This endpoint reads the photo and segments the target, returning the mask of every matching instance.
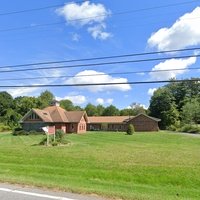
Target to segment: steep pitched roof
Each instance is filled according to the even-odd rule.
[[[87,115],[85,111],[68,111],[67,110],[66,115],[70,122],[75,122],[73,123],[80,122],[80,121],[84,115],[86,119],[87,122],[88,118],[87,120]]]
[[[49,113],[51,117],[53,122],[69,122],[69,121],[66,114],[66,110],[65,110],[62,108],[58,106],[50,106],[46,108],[45,107],[44,111],[49,112]]]
[[[133,117],[127,116],[91,116],[93,117],[88,117],[89,123],[126,123],[127,121],[128,120]]]
[[[32,109],[32,111],[36,113],[44,122],[53,122],[53,121],[49,112],[43,110],[37,109]]]
[[[37,114],[40,119],[44,122],[49,122],[66,123],[71,123],[69,122],[77,123],[81,120],[83,116],[87,122],[88,120],[87,115],[85,111],[67,111],[62,108],[58,106],[50,106],[42,110],[38,109],[33,109],[28,112],[21,120],[22,122],[26,120],[29,115],[33,112]]]

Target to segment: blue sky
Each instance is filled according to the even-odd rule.
[[[69,1],[57,0],[31,1],[19,0],[14,4],[7,1],[0,0],[1,6],[0,13],[4,13],[54,5],[63,5],[58,7],[30,12],[8,15],[0,15],[0,66],[4,66],[27,63],[63,60],[96,57],[144,52],[169,50],[172,49],[180,49],[199,46],[200,42],[200,6],[198,1],[177,1],[173,0],[161,1],[157,0],[147,1],[134,1],[130,0],[120,1],[103,0],[69,4]],[[92,74],[105,73],[105,76],[76,77],[70,78],[27,80],[7,81],[0,81],[0,85],[61,84],[113,82],[141,81],[158,80],[165,80],[172,78],[183,79],[181,78],[199,77],[200,71],[196,70],[189,70],[190,67],[199,67],[199,59],[194,57],[183,59],[172,59],[160,61],[98,66],[85,67],[66,69],[45,70],[24,72],[6,73],[0,73],[0,79],[43,76],[51,76],[70,75],[75,76]],[[123,85],[90,87],[36,88],[28,88],[6,89],[13,97],[26,95],[31,96],[37,96],[46,89],[50,90],[58,99],[68,99],[72,100],[74,104],[84,106],[88,103],[108,105],[113,104],[119,108],[127,108],[131,103],[136,102],[148,107],[152,92],[163,84],[130,85]],[[157,73],[108,75],[109,73],[118,72],[152,70],[174,69],[176,68],[186,69],[182,71],[161,72]],[[198,51],[190,51],[186,53],[168,54],[159,54],[155,56],[148,56],[119,59],[120,60],[130,60],[160,57],[190,55],[199,54]],[[19,27],[31,27],[20,30],[5,31],[5,30]],[[36,26],[42,24],[56,23],[61,21],[61,24],[45,26]],[[178,4],[175,6],[163,6],[171,4]],[[84,62],[70,63],[73,64],[79,64]],[[58,66],[58,63],[50,66]],[[90,62],[100,62],[98,61],[87,61]]]

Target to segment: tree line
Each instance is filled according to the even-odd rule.
[[[22,118],[31,108],[35,108],[42,109],[48,106],[52,103],[55,98],[53,94],[49,91],[47,90],[43,92],[37,97],[22,96],[14,98],[7,92],[6,91],[0,92],[0,122],[12,128],[18,127],[19,126],[19,122]],[[131,104],[130,108],[123,109],[119,109],[113,105],[108,105],[110,106],[105,107],[102,105],[94,105],[90,103],[89,103],[84,107],[83,108],[79,106],[74,105],[70,100],[66,99],[60,101],[60,106],[68,111],[73,111],[84,110],[86,111],[88,116],[134,116],[140,113],[146,113],[146,110],[139,104],[135,103]]]
[[[85,110],[89,116],[135,116],[140,113],[146,113],[154,117],[161,119],[161,121],[159,125],[161,129],[170,129],[175,130],[184,125],[185,124],[200,124],[200,81],[190,81],[186,82],[181,82],[177,83],[171,82],[165,86],[161,87],[156,90],[151,98],[150,103],[148,110],[145,110],[141,105],[136,103],[132,103],[128,108],[123,109],[119,109],[113,105],[110,105],[106,107],[102,105],[95,105],[88,103],[85,107],[75,106],[71,101],[66,99],[60,101],[60,106],[68,111]],[[0,93],[0,121],[6,125],[10,126],[12,128],[19,126],[19,122],[26,113],[32,108],[36,108],[43,109],[51,104],[55,97],[50,91],[46,90],[37,97],[22,96],[14,98],[8,93],[4,91]]]

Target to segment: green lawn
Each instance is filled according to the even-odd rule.
[[[93,132],[82,135],[66,135],[71,145],[56,147],[46,147],[37,145],[43,136],[13,136],[9,134],[0,133],[0,181],[5,182],[18,183],[55,188],[63,190],[84,193],[95,193],[106,197],[139,200],[156,200],[183,199],[187,200],[192,199],[200,199],[200,137],[163,132],[157,133],[137,133],[131,136],[120,133],[97,133]]]

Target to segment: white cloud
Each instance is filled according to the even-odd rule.
[[[105,101],[109,104],[112,104],[114,100],[115,99],[110,98]]]
[[[156,88],[149,88],[148,90],[148,94],[149,96],[153,96],[154,92],[158,89]]]
[[[21,88],[9,89],[6,91],[14,97],[14,98],[20,96],[28,96],[39,90],[40,90],[42,89],[36,88],[32,88],[34,87],[28,88],[24,88],[26,87],[22,88],[24,87]]]
[[[97,98],[96,101],[97,104],[99,104],[103,105],[104,103],[104,99],[100,98]]]
[[[74,104],[80,105],[81,104],[85,103],[87,100],[85,96],[81,95],[77,95],[69,96],[71,95],[67,96],[66,96],[62,98],[63,97],[56,97],[56,101],[57,99],[58,101],[68,99],[69,100]]]
[[[166,50],[184,48],[188,46],[196,45],[200,45],[200,18],[199,20],[200,14],[200,7],[196,7],[191,13],[187,13],[182,16],[169,28],[164,27],[159,30],[151,35],[151,36],[148,40],[148,45],[151,47],[155,47],[159,50]]]
[[[98,39],[105,40],[113,35],[110,35],[112,34],[104,31],[103,31],[105,28],[106,27],[102,24],[98,25],[97,25],[93,27],[89,27],[88,30],[89,34],[90,32],[91,34],[94,39]]]
[[[106,9],[104,5],[99,3],[95,4],[96,3],[91,3],[88,1],[86,1],[81,4],[75,3],[73,3],[67,4],[61,8],[57,9],[56,11],[59,15],[64,17],[67,23],[71,25],[80,27],[87,26],[87,29],[90,34],[96,39],[100,39],[104,40],[111,36],[111,34],[105,31],[106,27],[105,22],[106,18],[111,15],[111,11],[107,9]]]
[[[106,104],[112,104],[114,100],[112,98],[106,99],[101,98],[97,98],[96,101],[96,103],[101,105]]]
[[[172,78],[176,78],[176,76],[181,74],[185,73],[187,68],[191,65],[195,63],[197,59],[195,58],[197,57],[191,57],[187,59],[170,59],[160,63],[153,67],[152,71],[158,70],[162,70],[179,69],[183,69],[185,70],[169,71],[164,71],[154,72],[150,72],[149,75],[150,75],[152,79],[159,80],[164,80],[162,79],[168,80]]]
[[[76,76],[65,81],[66,84],[86,84],[105,83],[126,83],[129,81],[125,78],[121,78],[117,77],[116,78],[106,74],[107,73],[100,72],[93,70],[84,70],[75,75]],[[127,91],[131,89],[131,86],[128,84],[117,84],[115,85],[103,85],[89,86],[85,86],[81,88],[85,89],[83,88],[87,89],[92,92],[108,91],[112,90]],[[91,76],[85,76],[87,75],[93,75]],[[99,73],[99,77],[98,75]],[[103,74],[105,75],[102,75]]]

